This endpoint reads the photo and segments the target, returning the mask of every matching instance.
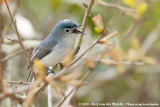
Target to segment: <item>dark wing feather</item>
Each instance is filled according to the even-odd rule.
[[[36,59],[41,59],[50,53],[54,48],[56,46],[57,42],[52,40],[52,37],[51,39],[48,37],[40,43],[34,50],[31,57],[30,61],[32,62]]]
[[[42,46],[44,47],[36,47],[34,51],[33,52],[32,56],[30,60],[32,62],[36,59],[41,59],[51,52],[51,49],[48,47]]]

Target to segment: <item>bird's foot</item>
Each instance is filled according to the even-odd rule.
[[[49,67],[48,69],[47,67],[47,72],[48,70],[47,75],[49,75],[51,73],[55,74],[55,70],[54,72],[53,67]]]

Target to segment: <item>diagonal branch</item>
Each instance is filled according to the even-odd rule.
[[[22,40],[20,35],[19,33],[16,25],[13,19],[12,14],[11,14],[10,8],[9,8],[7,1],[5,0],[5,2],[10,18],[12,22],[18,39],[20,41],[18,42],[20,45],[23,51],[24,51],[25,56],[29,66],[30,66],[30,69],[33,72],[32,64],[32,65],[25,49],[25,48],[22,42]],[[34,73],[33,73],[34,74]],[[34,76],[35,76],[35,75]]]
[[[87,24],[90,12],[93,5],[95,1],[96,0],[90,0],[89,4],[86,10],[82,24],[83,25],[82,28],[82,32],[84,32]],[[79,51],[83,37],[83,35],[81,34],[78,39],[75,45],[75,47],[73,51],[73,55],[76,55]]]

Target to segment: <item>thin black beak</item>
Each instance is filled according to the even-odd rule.
[[[87,35],[85,33],[78,30],[77,28],[82,26],[83,25],[78,25],[73,29],[72,33],[80,34],[85,35]]]

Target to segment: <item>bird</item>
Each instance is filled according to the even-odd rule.
[[[48,36],[41,41],[34,49],[31,56],[30,61],[32,65],[35,59],[39,59],[43,66],[47,68],[51,66],[54,66],[62,61],[66,55],[68,51],[69,51],[73,50],[75,42],[77,37],[76,35],[81,34],[85,34],[77,29],[77,28],[83,25],[78,25],[73,22],[73,21],[68,19],[64,19],[57,24],[55,26]],[[31,72],[30,72],[29,76],[30,76]],[[28,81],[29,77],[28,77],[27,81]]]

